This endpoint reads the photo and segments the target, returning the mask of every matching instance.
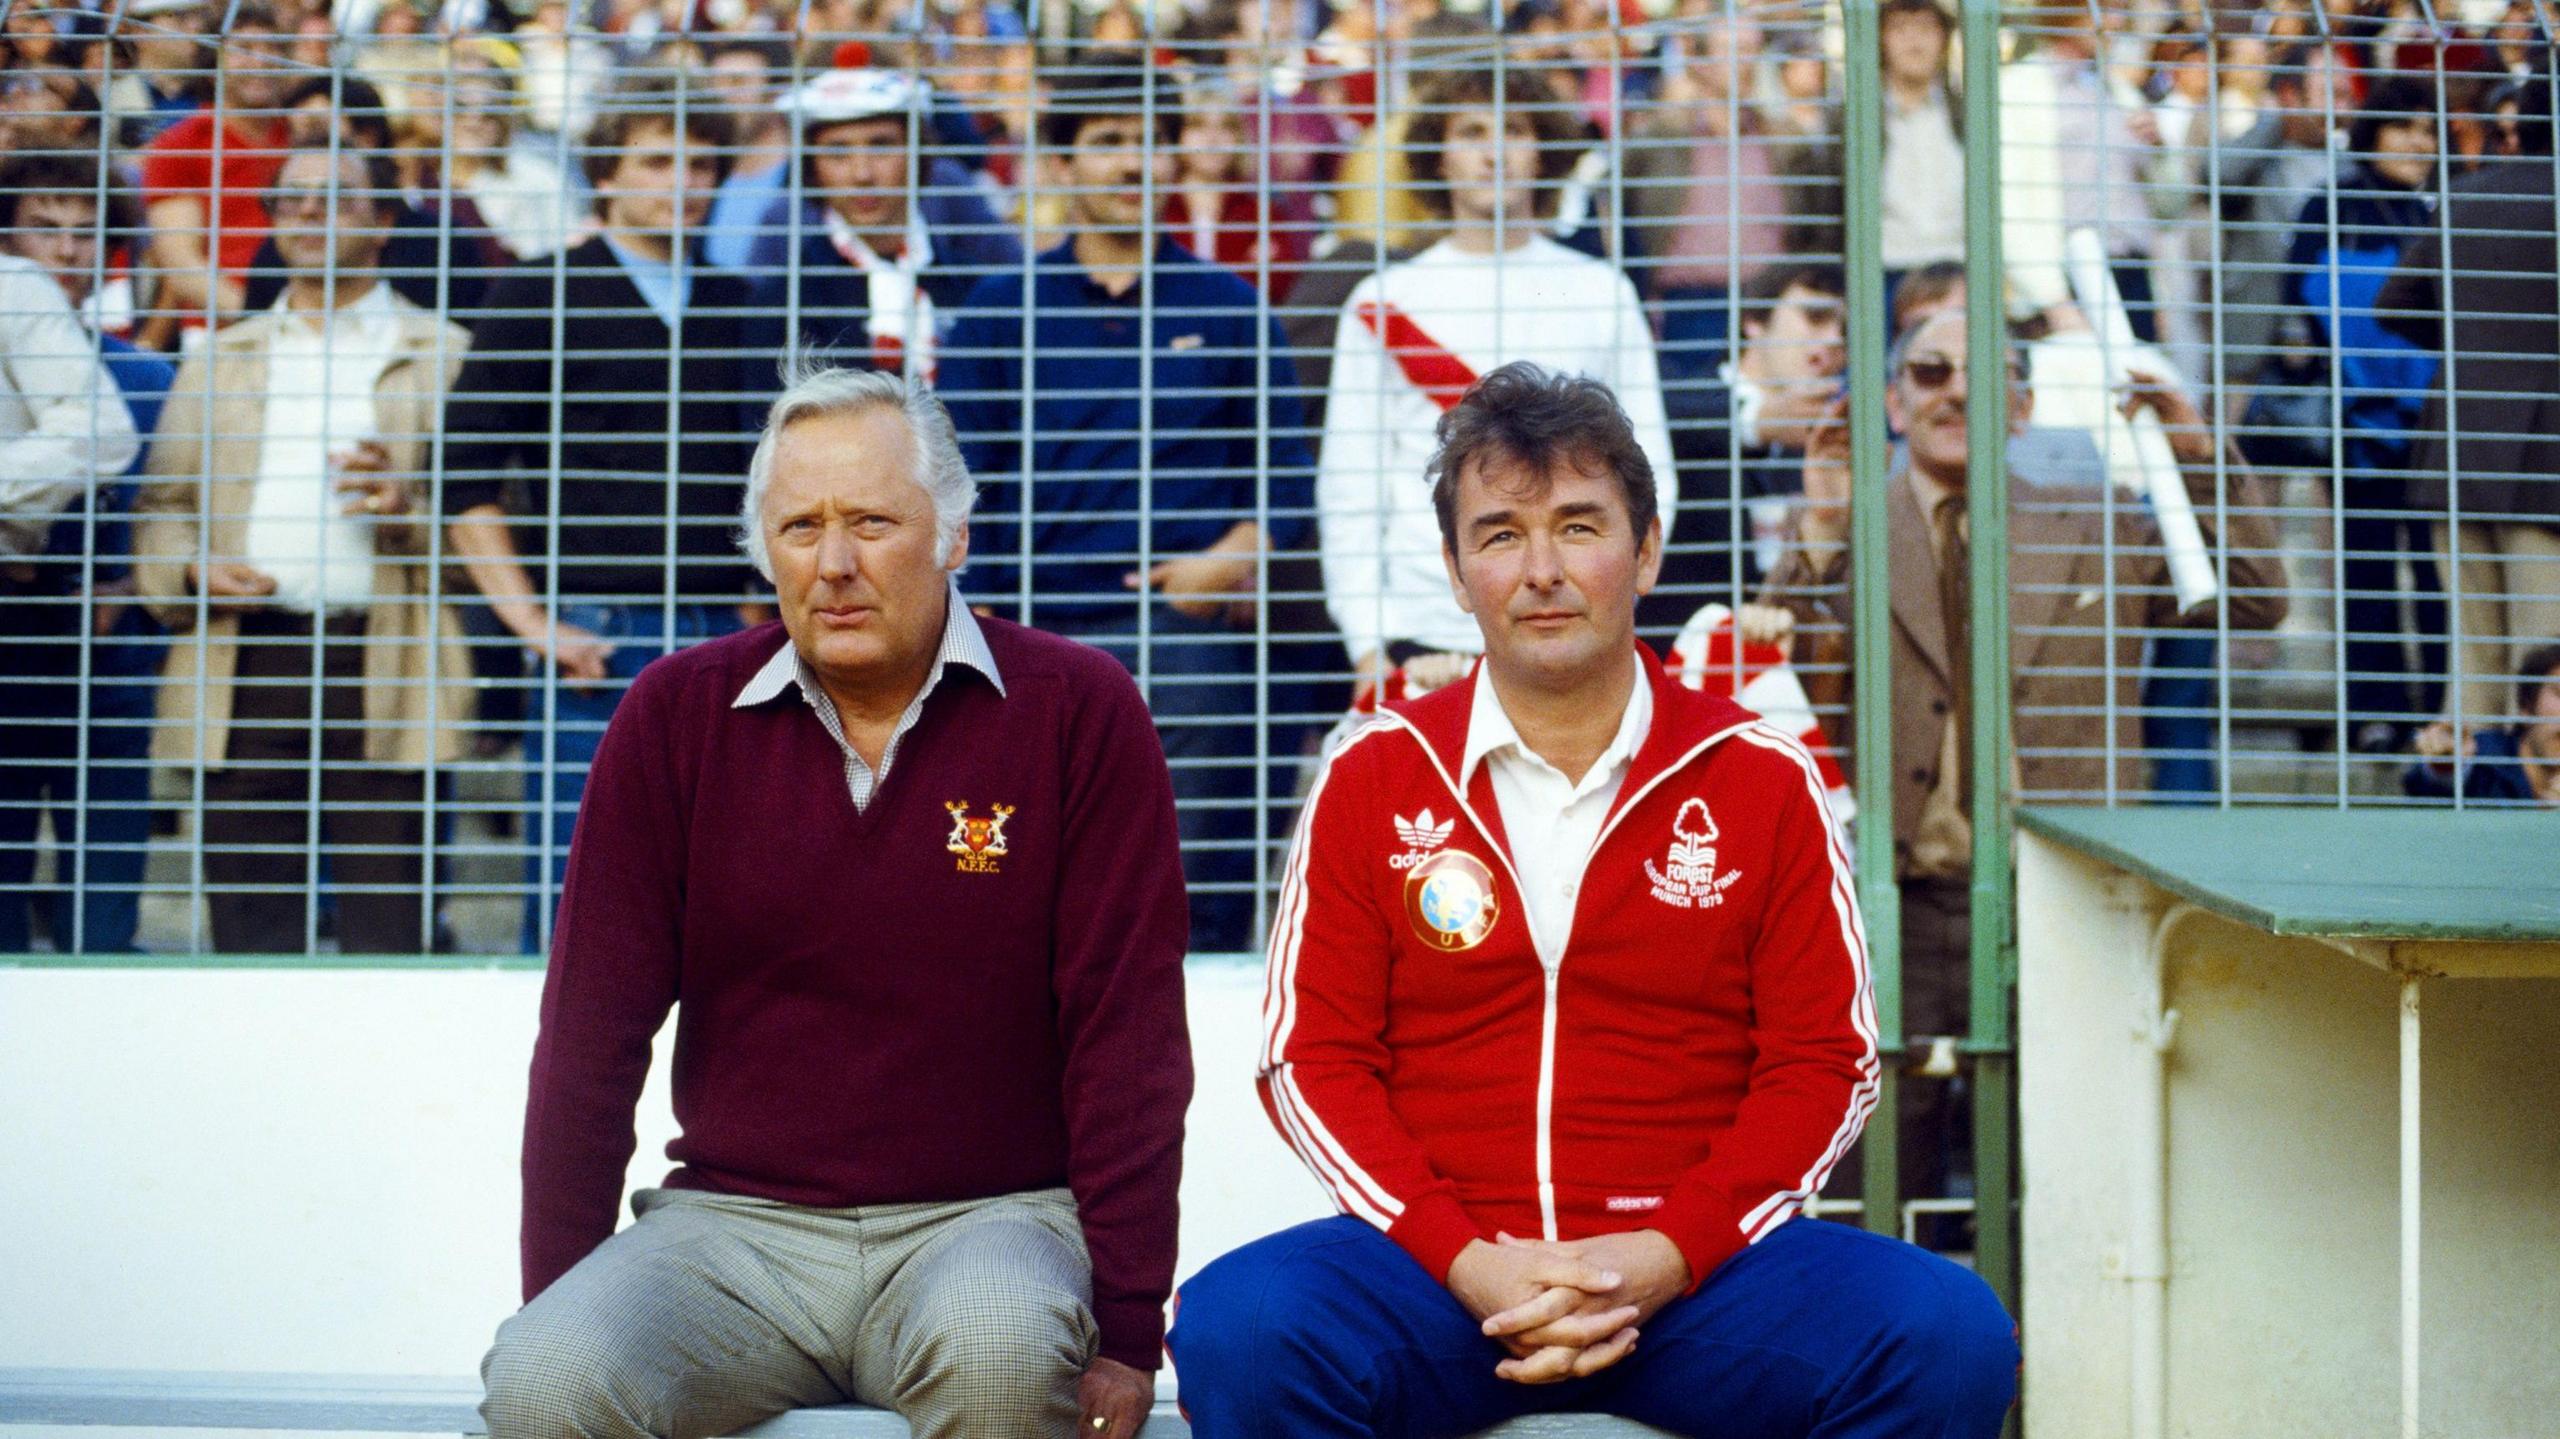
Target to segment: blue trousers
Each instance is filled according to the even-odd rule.
[[[120,639],[99,645],[93,657],[86,806],[75,805],[70,777],[56,793],[51,815],[55,835],[81,837],[83,852],[78,861],[79,899],[76,918],[69,866],[57,857],[57,881],[48,899],[51,932],[58,952],[78,948],[87,953],[129,953],[138,951],[139,906],[153,821],[151,744],[160,662],[166,652],[155,631],[150,639]]]
[[[1992,1439],[2016,1395],[2015,1327],[1985,1283],[1952,1262],[1891,1239],[1833,1223],[1796,1218],[1726,1263],[1696,1293],[1672,1302],[1643,1326],[1634,1352],[1597,1376],[1545,1386],[1516,1385],[1493,1372],[1504,1355],[1452,1295],[1390,1240],[1360,1220],[1341,1216],[1288,1229],[1223,1256],[1182,1286],[1170,1339],[1184,1406],[1200,1439],[1396,1439],[1465,1435],[1508,1419],[1541,1412],[1607,1413],[1706,1439]]]
[[[2151,785],[2156,802],[2206,803],[2216,791],[2215,749],[2219,732],[2214,712],[2219,696],[2219,640],[2210,631],[2155,635],[2150,642],[2150,672],[2140,692],[2142,744],[2152,753]]]
[[[630,684],[648,663],[677,649],[738,631],[743,625],[736,604],[678,604],[671,609],[658,603],[595,603],[563,599],[556,611],[560,621],[584,628],[613,643],[604,681],[582,686],[555,680],[548,698],[538,689],[529,700],[525,738],[528,894],[523,927],[524,952],[543,953],[549,941],[545,919],[557,904],[586,778],[608,724]],[[546,834],[550,844],[547,864],[543,848]]]
[[[159,661],[166,651],[154,628],[134,610],[111,636],[90,637],[87,613],[75,599],[0,592],[0,954],[30,951],[38,915],[44,916],[58,952],[120,953],[134,951],[151,818],[149,746]],[[39,828],[49,815],[53,827],[56,877],[49,891],[34,888]],[[80,649],[91,650],[84,703]],[[86,731],[86,788],[80,761]]]

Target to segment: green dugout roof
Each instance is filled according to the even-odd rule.
[[[2211,911],[2278,935],[2395,941],[2560,942],[2560,815],[2527,810],[2339,809],[2298,807],[2105,809],[2048,807],[2020,810],[2017,820],[2026,831],[2122,868]]]

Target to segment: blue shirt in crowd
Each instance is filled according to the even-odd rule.
[[[790,166],[786,161],[752,173],[732,174],[718,186],[700,240],[702,257],[706,263],[728,269],[747,269],[758,247],[768,216],[786,190]]]
[[[1243,520],[1262,518],[1274,549],[1302,548],[1310,518],[1312,475],[1286,342],[1278,324],[1260,312],[1257,292],[1240,278],[1167,240],[1158,245],[1148,281],[1114,297],[1074,259],[1070,243],[1037,256],[1028,284],[1020,272],[990,274],[975,287],[942,353],[936,388],[951,411],[982,491],[971,524],[971,560],[963,584],[973,600],[1010,614],[1027,552],[1036,621],[1064,623],[1108,619],[1131,608],[1125,577],[1153,562],[1199,552]]]
[[[605,242],[651,311],[672,331],[680,326],[679,316],[690,306],[691,276],[689,268],[680,268],[672,263],[641,255],[607,233]]]

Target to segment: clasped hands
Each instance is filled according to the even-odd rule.
[[[1666,1235],[1649,1229],[1563,1242],[1524,1240],[1502,1233],[1494,1243],[1472,1240],[1451,1265],[1446,1284],[1461,1304],[1482,1321],[1482,1332],[1510,1352],[1495,1370],[1503,1379],[1526,1384],[1544,1384],[1596,1374],[1633,1352],[1642,1324],[1690,1285],[1688,1263]]]

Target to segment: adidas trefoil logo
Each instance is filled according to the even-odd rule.
[[[1400,815],[1393,816],[1397,837],[1405,847],[1405,853],[1390,857],[1390,868],[1397,870],[1409,869],[1427,859],[1431,853],[1445,845],[1454,829],[1454,818],[1438,820],[1426,806],[1418,815],[1410,819]]]
[[[1431,810],[1425,807],[1414,820],[1395,815],[1394,822],[1398,836],[1407,847],[1426,850],[1436,849],[1445,844],[1453,830],[1454,819],[1436,820]]]

